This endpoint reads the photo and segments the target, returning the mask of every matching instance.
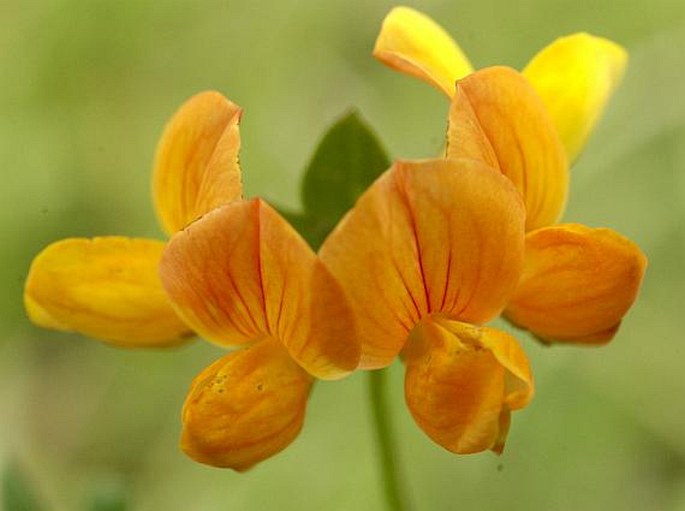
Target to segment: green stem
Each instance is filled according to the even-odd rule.
[[[379,467],[382,474],[384,489],[388,511],[409,511],[410,507],[404,492],[404,487],[401,480],[401,472],[397,453],[395,449],[396,444],[390,421],[391,415],[387,399],[386,386],[388,369],[368,371],[369,392],[379,454]]]

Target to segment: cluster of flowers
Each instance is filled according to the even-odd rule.
[[[302,426],[309,392],[315,379],[339,379],[358,369],[374,370],[386,367],[399,355],[406,366],[405,397],[414,419],[430,438],[453,453],[503,450],[512,411],[527,406],[533,394],[533,379],[525,353],[510,334],[484,325],[501,314],[546,342],[598,344],[610,341],[636,297],[647,261],[636,245],[612,230],[558,223],[567,199],[570,162],[577,156],[623,72],[627,55],[616,43],[582,33],[560,39],[538,53],[522,73],[503,66],[474,71],[455,42],[436,23],[417,11],[399,6],[386,17],[373,54],[385,64],[429,82],[451,98],[445,157],[418,161],[398,161],[366,190],[316,253],[280,215],[260,198],[243,199],[238,155],[241,109],[217,92],[201,93],[185,103],[169,122],[159,144],[153,179],[156,210],[170,241],[108,237],[63,240],[49,246],[34,259],[26,284],[25,305],[31,320],[43,327],[79,332],[126,347],[162,347],[186,341],[193,332],[223,347],[238,347],[206,368],[193,382],[183,410],[182,449],[198,462],[243,470],[279,452],[294,440]]]

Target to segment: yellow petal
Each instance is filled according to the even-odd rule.
[[[459,454],[474,453],[489,449],[501,452],[509,425],[510,410],[524,407],[533,395],[532,379],[527,359],[515,339],[503,332],[483,327],[478,327],[433,316],[421,322],[412,333],[406,349],[403,353],[406,365],[405,386],[405,399],[415,421],[430,438],[446,449]]]
[[[204,337],[222,345],[237,345],[251,342],[254,338],[268,334],[282,342],[299,364],[316,377],[330,379],[342,377],[356,368],[359,360],[360,348],[354,328],[354,320],[340,286],[302,238],[270,206],[258,199],[237,201],[214,210],[175,235],[169,243],[161,264],[162,281],[179,314]]]
[[[126,347],[158,347],[178,344],[190,333],[189,329],[174,312],[162,287],[158,275],[158,264],[165,244],[160,241],[119,237],[102,237],[90,239],[76,238],[63,240],[49,245],[33,261],[25,284],[24,301],[29,318],[37,325],[52,329],[77,332]]]
[[[472,66],[456,42],[434,21],[426,15],[408,7],[395,7],[385,18],[373,52],[374,57],[394,69],[419,78],[429,83],[451,97],[455,89],[455,81],[472,72]]]
[[[524,69],[523,73],[539,94],[551,115],[568,155],[569,161],[573,161],[579,154],[614,91],[622,79],[628,59],[626,50],[612,41],[585,33],[578,33],[568,36],[559,38],[539,52]]]
[[[153,194],[157,213],[166,232],[171,235],[192,221],[215,207],[241,197],[242,189],[238,155],[240,147],[239,126],[241,109],[217,92],[210,91],[197,94],[183,104],[168,123],[158,145],[153,177]]]
[[[585,343],[601,343],[609,341],[615,333],[622,319],[635,300],[643,277],[647,262],[646,258],[633,242],[609,229],[594,229],[575,224],[564,224],[531,232],[527,235],[526,246],[525,269],[518,287],[505,313],[515,323],[550,341]]]
[[[514,70],[504,67],[490,67],[477,72],[458,82],[457,89],[450,108],[449,119],[447,156],[475,158],[496,167],[511,180],[524,197],[527,212],[526,229],[530,230],[555,223],[561,215],[565,206],[568,189],[568,167],[564,150],[549,115],[540,99],[525,78]]]
[[[411,329],[426,313],[441,312],[464,321],[483,323],[500,313],[516,285],[522,265],[524,212],[520,197],[509,181],[496,171],[474,160],[439,160],[419,162],[398,162],[371,186],[325,242],[320,251],[321,257],[345,288],[355,309],[362,343],[362,368],[377,368],[387,366],[401,349]]]
[[[293,361],[279,342],[266,337],[247,349],[234,352],[220,359],[200,373],[193,381],[183,409],[183,427],[181,446],[185,453],[195,460],[212,466],[232,468],[239,471],[246,470],[255,464],[276,454],[289,445],[297,436],[301,430],[312,378]]]

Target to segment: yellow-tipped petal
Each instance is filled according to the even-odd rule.
[[[182,105],[168,123],[158,145],[153,177],[153,196],[158,216],[166,232],[171,235],[195,219],[218,206],[240,198],[242,193],[241,176],[238,157],[240,147],[239,124],[242,110],[218,92],[209,91],[195,95]]]
[[[220,359],[200,373],[194,380],[183,408],[183,431],[180,446],[188,456],[201,463],[243,471],[283,450],[296,438],[302,427],[308,397],[313,379],[293,361],[279,342],[266,337],[247,349],[234,352]]]
[[[90,239],[75,238],[63,240],[49,245],[33,261],[25,284],[24,301],[29,318],[41,327],[65,331],[74,331],[125,347],[162,347],[180,343],[191,331],[174,312],[158,278],[158,266],[164,245],[161,241],[118,237],[101,237]]]
[[[484,322],[499,314],[513,291],[518,280],[523,261],[524,213],[520,196],[508,180],[496,171],[475,160],[437,160],[419,162],[398,162],[365,192],[351,211],[340,223],[321,248],[321,257],[345,288],[356,312],[362,344],[362,368],[377,368],[387,366],[401,350],[411,329],[426,314],[440,312],[465,321]]]
[[[429,83],[451,97],[455,90],[455,81],[469,74],[474,69],[460,48],[447,32],[428,16],[408,7],[395,7],[384,19],[373,53],[374,57],[394,69],[419,78]]]
[[[506,311],[507,317],[520,326],[530,330],[543,339],[551,341],[597,344],[609,341],[616,332],[621,321],[635,300],[647,265],[646,257],[633,242],[609,229],[594,229],[575,224],[564,224],[531,232],[527,235],[526,246],[525,267],[520,283]]]
[[[267,334],[282,342],[296,361],[314,376],[326,379],[341,378],[356,368],[359,360],[360,348],[354,327],[354,320],[340,286],[298,233],[270,207],[259,199],[237,201],[216,209],[175,235],[169,243],[161,264],[162,281],[178,312],[203,337],[223,345],[237,345],[251,342],[254,338]]]
[[[530,230],[555,223],[561,215],[565,206],[568,190],[568,167],[565,152],[546,109],[534,90],[522,75],[512,69],[504,67],[492,67],[478,71],[458,82],[457,89],[450,108],[449,119],[447,156],[475,158],[496,167],[512,181],[523,196],[526,206],[526,229]]]
[[[573,161],[580,153],[612,94],[622,79],[627,64],[628,56],[624,48],[610,40],[584,33],[578,33],[558,39],[543,49],[532,59],[523,72],[541,97],[552,117],[561,139],[566,149],[569,161]]]
[[[431,317],[421,322],[414,330],[403,354],[406,365],[405,388],[405,399],[415,421],[430,438],[446,449],[459,454],[473,453],[491,449],[498,453],[502,451],[509,426],[509,415],[511,410],[524,407],[529,401],[533,392],[532,378],[527,359],[515,339],[503,332],[484,327],[478,327],[438,317]]]

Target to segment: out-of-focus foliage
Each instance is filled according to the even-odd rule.
[[[14,463],[10,462],[5,465],[2,477],[2,501],[0,501],[4,510],[9,511],[40,511],[41,507],[38,503],[38,498],[34,495],[33,485],[27,481],[25,476],[21,469]]]
[[[21,466],[22,482],[42,510],[73,511],[97,509],[155,510],[382,509],[363,374],[315,388],[302,436],[285,452],[243,475],[207,468],[185,458],[177,448],[180,408],[191,377],[217,356],[219,350],[203,342],[164,352],[117,350],[77,336],[40,331],[24,318],[20,291],[32,256],[50,242],[64,237],[112,234],[159,236],[151,208],[149,180],[154,145],[168,116],[191,94],[207,88],[218,89],[244,108],[241,158],[247,195],[260,195],[289,210],[300,210],[300,178],[322,133],[345,111],[354,106],[379,133],[392,158],[431,157],[442,150],[447,104],[441,95],[376,63],[369,55],[382,18],[394,4],[387,1],[262,1],[5,0],[0,7],[0,248],[0,461],[1,471]],[[520,68],[535,51],[559,35],[584,30],[619,41],[631,54],[628,73],[573,172],[571,196],[564,220],[615,228],[639,243],[651,259],[641,296],[613,343],[601,349],[543,348],[530,339],[524,345],[533,363],[538,392],[531,406],[516,416],[503,457],[487,455],[455,457],[431,443],[416,427],[402,403],[402,371],[391,371],[394,411],[409,490],[420,509],[685,510],[685,381],[683,377],[682,304],[685,300],[685,102],[685,11],[680,0],[571,2],[559,0],[461,2],[434,0],[412,3],[448,27],[478,67],[502,62]]]

